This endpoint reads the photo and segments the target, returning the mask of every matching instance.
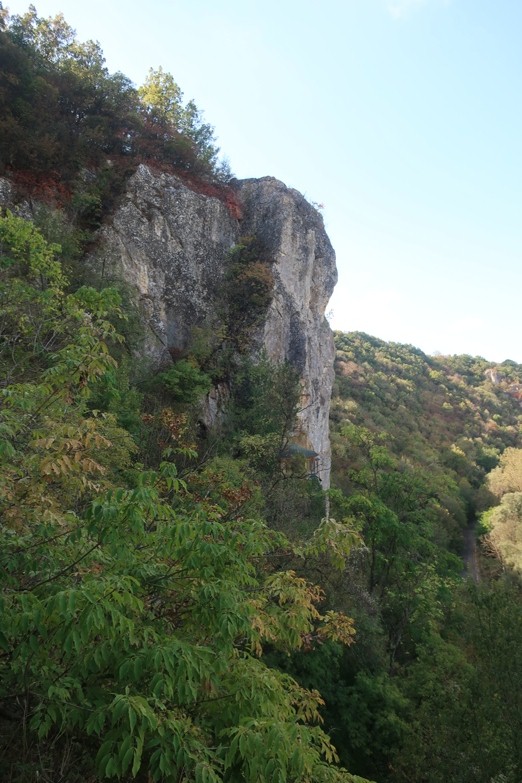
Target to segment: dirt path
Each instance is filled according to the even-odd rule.
[[[480,582],[480,574],[477,543],[475,533],[476,527],[476,523],[472,523],[465,531],[464,536],[464,542],[463,559],[465,566],[465,574],[477,584]]]

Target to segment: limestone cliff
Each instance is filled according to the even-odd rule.
[[[332,333],[324,315],[326,306],[337,280],[334,251],[325,231],[322,217],[296,190],[290,189],[274,178],[267,177],[259,180],[249,179],[238,183],[237,188],[244,215],[241,227],[242,234],[258,236],[269,250],[275,262],[274,270],[275,284],[274,295],[263,330],[263,346],[269,357],[277,362],[288,361],[299,370],[303,385],[301,409],[296,439],[303,445],[311,448],[320,455],[319,469],[323,487],[329,486],[330,464],[329,420],[330,401],[333,378],[334,347]]]
[[[119,207],[101,229],[93,264],[101,259],[108,268],[108,275],[120,274],[137,292],[141,311],[148,326],[146,352],[161,361],[170,349],[186,348],[193,327],[205,325],[215,317],[216,296],[221,284],[226,256],[238,237],[237,221],[221,200],[196,193],[175,176],[163,173],[154,173],[142,164],[130,179]]]
[[[294,440],[318,453],[320,475],[324,488],[329,485],[330,459],[328,420],[333,374],[334,349],[332,335],[324,316],[324,311],[336,281],[335,255],[326,234],[321,215],[298,193],[272,177],[232,182],[239,209],[231,210],[223,200],[196,192],[181,179],[170,174],[153,172],[142,164],[130,179],[117,209],[102,226],[90,263],[101,266],[108,277],[121,277],[135,293],[147,328],[145,351],[158,362],[164,361],[169,354],[187,347],[194,327],[218,328],[219,322],[218,304],[230,249],[245,235],[257,236],[271,258],[274,283],[273,297],[263,324],[252,337],[252,353],[264,352],[275,362],[289,361],[297,369],[302,381],[302,404]],[[218,409],[221,390],[215,391],[208,402],[209,417]]]

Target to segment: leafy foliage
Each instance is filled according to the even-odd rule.
[[[170,368],[159,375],[160,382],[177,402],[189,404],[195,402],[210,390],[211,386],[211,379],[204,373],[193,363],[185,359],[181,359]]]
[[[171,146],[174,154],[176,150],[187,157],[191,143],[194,148],[194,156],[200,165],[205,165],[211,170],[215,170],[218,151],[214,143],[214,129],[208,124],[203,122],[202,114],[192,99],[184,106],[182,102],[183,94],[171,75],[160,67],[156,70],[150,68],[145,84],[138,89],[140,101],[146,116],[146,125],[149,134],[155,127],[163,136],[162,145]]]
[[[312,780],[348,782],[357,780],[336,766],[337,753],[320,724],[322,699],[315,689],[305,689],[287,674],[268,667],[259,656],[267,644],[286,652],[302,647],[312,639],[350,642],[353,634],[351,620],[331,610],[322,613],[323,591],[292,570],[276,567],[282,551],[294,559],[301,557],[283,536],[268,529],[250,504],[252,515],[194,496],[172,460],[177,451],[169,449],[155,470],[145,470],[133,460],[135,443],[113,414],[91,409],[92,387],[116,368],[108,347],[119,339],[109,317],[119,310],[116,293],[83,288],[66,294],[67,281],[50,248],[32,225],[9,215],[0,221],[2,283],[3,367],[10,368],[2,395],[0,429],[2,436],[1,530],[0,734],[2,774],[14,782],[33,778],[37,765],[43,779],[137,778],[158,781],[207,781]],[[200,478],[200,492],[221,487],[221,496],[231,498],[231,489],[215,474]]]
[[[398,458],[423,468],[442,486],[446,485],[445,494],[455,513],[457,504],[461,506],[460,520],[463,514],[472,517],[476,509],[481,510],[491,500],[483,488],[484,476],[497,464],[501,453],[508,447],[519,445],[521,416],[517,390],[522,377],[522,368],[512,363],[495,365],[480,358],[427,356],[414,347],[385,342],[361,333],[337,334],[336,389],[332,416],[334,425],[333,438],[335,445],[337,425],[345,426],[347,422],[362,426],[375,433],[384,432],[388,435],[388,447]],[[348,471],[339,462],[339,471],[346,478]]]
[[[520,581],[512,567],[518,564],[519,513],[518,470],[520,427],[519,390],[522,368],[512,362],[497,366],[474,357],[428,357],[413,347],[386,343],[365,334],[337,335],[336,388],[332,414],[333,472],[338,488],[331,492],[332,511],[349,515],[364,538],[366,551],[353,551],[348,559],[345,579],[336,595],[337,606],[349,600],[358,630],[358,645],[345,650],[318,680],[327,702],[326,722],[346,764],[358,772],[390,783],[459,781],[517,781],[520,776],[519,718],[510,717],[519,707],[522,681],[512,646],[520,631]],[[482,515],[487,551],[503,569],[481,569],[484,582],[477,588],[465,583],[455,553],[461,552],[460,537],[477,512],[495,503],[495,493],[502,502]],[[291,671],[300,679],[307,670],[302,653],[296,653]],[[504,690],[506,668],[509,672],[510,691]]]
[[[483,544],[487,552],[497,558],[501,565],[522,571],[522,492],[509,492],[503,495],[500,504],[482,514],[481,521],[486,533],[483,539]]]
[[[503,453],[497,466],[488,474],[487,481],[488,488],[497,497],[501,497],[508,492],[522,492],[522,449],[507,448]]]
[[[141,161],[179,172],[201,188],[220,175],[212,129],[192,100],[186,103],[173,77],[158,68],[137,90],[123,74],[108,74],[98,43],[80,43],[62,16],[42,20],[32,6],[25,15],[11,17],[0,8],[0,167],[49,201],[35,217],[47,240],[33,226],[8,213],[0,222],[0,776],[15,783],[28,780],[85,782],[109,778],[164,782],[359,781],[338,763],[381,783],[518,783],[522,778],[520,556],[520,445],[522,368],[511,361],[496,366],[479,357],[429,357],[413,347],[390,344],[362,334],[337,335],[336,388],[332,419],[334,489],[329,494],[330,514],[324,520],[324,496],[297,458],[289,471],[280,463],[294,431],[301,396],[297,377],[289,366],[246,360],[273,298],[272,262],[257,239],[245,237],[230,255],[219,326],[211,337],[203,329],[188,358],[181,357],[160,377],[137,390],[130,370],[131,320],[120,291],[79,285],[82,248],[114,204],[130,171]],[[207,433],[205,454],[198,456],[189,408],[214,383],[227,379],[231,392],[229,423],[217,442]],[[486,549],[500,567],[477,587],[464,582],[459,554],[465,527],[489,505],[483,517]]]
[[[228,333],[238,351],[243,352],[249,347],[255,331],[264,321],[267,310],[272,300],[274,283],[271,263],[259,241],[254,237],[243,237],[231,251],[225,280],[224,313]]]
[[[393,780],[402,783],[414,779],[435,783],[451,780],[485,783],[495,779],[514,783],[520,779],[521,769],[520,736],[520,684],[521,680],[520,657],[516,651],[522,629],[522,615],[520,609],[520,584],[500,583],[461,591],[455,606],[448,618],[449,637],[423,649],[405,687],[415,706],[409,735],[401,753],[395,755]]]
[[[36,189],[53,201],[60,200],[77,211],[83,229],[98,228],[102,211],[109,209],[120,192],[122,183],[138,162],[143,161],[216,180],[222,178],[226,167],[218,163],[213,128],[203,121],[201,112],[192,100],[183,106],[181,92],[170,73],[151,70],[145,84],[137,89],[123,73],[109,74],[100,45],[92,41],[80,43],[61,13],[53,18],[39,17],[34,5],[24,14],[11,16],[4,11],[0,40],[0,54],[3,66],[0,81],[0,170],[11,172],[30,189]],[[85,181],[86,168],[91,177]]]

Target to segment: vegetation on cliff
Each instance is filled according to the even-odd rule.
[[[227,180],[228,166],[219,160],[212,127],[206,122],[193,100],[183,103],[183,94],[171,75],[160,69],[151,69],[144,84],[137,89],[123,73],[109,74],[100,45],[94,41],[79,42],[74,31],[61,15],[48,19],[39,17],[33,5],[25,14],[12,16],[0,5],[0,55],[2,66],[0,77],[0,174],[8,174],[29,192],[65,207],[78,225],[89,230],[98,226],[103,213],[111,208],[126,177],[140,162],[177,172],[197,187],[212,190],[212,184]],[[214,186],[213,193],[224,195]]]
[[[80,44],[63,18],[41,19],[33,7],[22,17],[1,12],[0,172],[20,185],[19,197],[37,196],[32,223],[7,213],[0,217],[0,735],[0,775],[13,783],[116,779],[171,782],[358,781],[357,775],[384,783],[515,783],[522,781],[521,440],[522,367],[510,361],[498,366],[476,357],[428,357],[419,350],[356,333],[337,335],[336,388],[332,412],[333,488],[326,497],[302,455],[287,448],[302,397],[297,376],[291,367],[247,359],[250,341],[274,295],[271,260],[254,238],[245,238],[231,251],[222,294],[222,330],[194,332],[189,346],[159,372],[139,362],[140,324],[125,288],[108,288],[83,266],[84,249],[138,161],[178,172],[196,188],[213,189],[221,176],[212,130],[192,101],[185,103],[174,78],[158,69],[137,89],[121,74],[109,74],[97,43]],[[216,432],[202,422],[200,398],[226,380],[229,394],[227,415]],[[468,578],[464,543],[478,538],[481,581]]]
[[[299,573],[306,558],[327,558],[330,548],[342,562],[354,541],[350,530],[324,522],[309,542],[294,544],[263,521],[263,495],[251,464],[222,456],[199,461],[189,438],[187,400],[180,407],[155,393],[132,394],[114,356],[123,339],[114,325],[124,320],[116,290],[83,287],[71,292],[53,246],[48,245],[32,224],[8,214],[0,220],[2,357],[5,381],[1,390],[1,536],[0,731],[2,776],[9,780],[80,780],[109,777],[164,781],[355,780],[334,764],[338,753],[320,726],[322,698],[262,659],[264,649],[288,651],[327,643],[351,644],[354,632],[351,619],[324,604],[324,591]],[[111,399],[119,388],[119,416],[111,411]]]

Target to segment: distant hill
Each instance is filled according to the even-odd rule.
[[[463,356],[429,356],[413,346],[387,342],[363,333],[336,333],[336,379],[332,409],[332,425],[334,449],[334,468],[341,483],[346,483],[347,459],[341,455],[341,427],[347,422],[387,435],[387,447],[397,458],[434,475],[446,476],[456,482],[468,516],[487,505],[482,485],[487,472],[496,466],[500,456],[507,447],[520,447],[522,443],[522,366],[511,361],[496,364],[481,357]]]

